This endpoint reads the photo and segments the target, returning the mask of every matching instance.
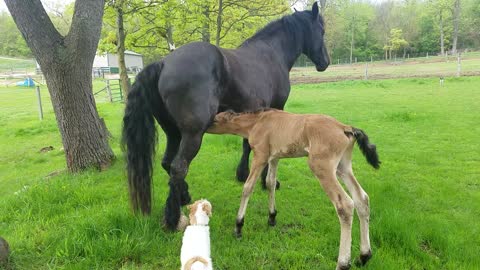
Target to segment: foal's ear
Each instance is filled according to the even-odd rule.
[[[319,14],[319,10],[317,1],[315,1],[312,7],[312,16],[313,14],[312,18],[314,19],[318,19],[317,18]]]

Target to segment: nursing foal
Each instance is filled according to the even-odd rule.
[[[369,236],[369,198],[354,176],[351,163],[353,147],[356,141],[369,164],[378,169],[380,164],[375,145],[369,143],[368,137],[362,130],[342,124],[330,116],[311,114],[295,114],[273,109],[248,113],[236,113],[229,111],[217,114],[212,125],[206,132],[216,134],[235,134],[247,139],[254,153],[250,173],[244,186],[241,202],[236,222],[236,235],[240,238],[248,200],[253,190],[255,184],[264,167],[268,164],[267,186],[269,191],[269,225],[274,226],[276,222],[275,195],[275,184],[278,160],[284,158],[308,156],[308,164],[335,207],[341,226],[341,235],[337,269],[346,269],[350,268],[351,248],[351,231],[354,208],[356,209],[360,220],[361,239],[360,248],[361,254],[359,263],[363,265],[370,259],[371,255]],[[336,175],[342,179],[353,198],[349,197],[337,180]]]

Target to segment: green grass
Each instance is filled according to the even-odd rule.
[[[354,171],[371,200],[371,239],[374,256],[364,269],[480,269],[480,228],[477,223],[480,213],[480,158],[479,154],[480,77],[460,78],[447,78],[444,87],[438,87],[438,79],[413,79],[370,81],[350,81],[312,85],[294,85],[286,110],[294,112],[325,113],[365,130],[377,147],[382,161],[382,168],[377,172],[369,166],[356,148],[354,158]],[[60,139],[51,106],[45,106],[45,120],[38,121],[34,92],[28,89],[0,88],[0,234],[10,242],[12,264],[17,269],[178,269],[182,233],[166,233],[160,225],[167,191],[167,174],[159,167],[165,143],[164,135],[161,131],[154,175],[154,210],[151,217],[134,217],[129,210],[123,156],[118,145],[123,104],[98,103],[98,108],[113,136],[111,143],[118,159],[109,170],[102,172],[90,171],[75,175],[63,173],[53,177],[46,177],[49,173],[64,169],[65,165]],[[233,237],[234,220],[240,200],[242,185],[234,180],[234,171],[240,156],[240,139],[232,136],[206,135],[201,151],[193,162],[187,179],[193,199],[207,198],[212,202],[214,210],[211,224],[212,255],[216,269],[334,269],[339,244],[339,224],[333,207],[306,165],[305,159],[282,160],[278,171],[282,187],[277,194],[277,227],[267,227],[267,195],[258,184],[248,207],[243,239],[238,240]],[[359,239],[358,220],[354,218],[352,256],[359,256]],[[52,152],[39,153],[40,148],[51,145],[55,148]]]

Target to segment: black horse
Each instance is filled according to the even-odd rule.
[[[154,121],[158,122],[166,134],[167,144],[161,166],[170,174],[170,192],[166,203],[165,218],[168,229],[175,229],[180,217],[180,207],[190,202],[190,197],[185,179],[190,164],[199,151],[202,141],[203,135],[217,113],[229,109],[239,112],[256,110],[263,107],[283,109],[290,91],[289,72],[297,58],[304,52],[315,64],[318,71],[323,71],[329,66],[329,58],[324,42],[324,24],[315,1],[311,11],[295,12],[269,24],[243,43],[239,48],[232,50],[219,48],[208,43],[198,42],[187,44],[172,52],[162,60],[148,66],[138,74],[129,94],[123,121],[123,144],[126,148],[128,177],[130,197],[134,211],[140,210],[144,214],[149,214],[151,210],[151,196],[152,160],[157,139]],[[248,173],[248,161],[250,150],[248,142],[244,140],[242,158],[237,170],[237,178],[244,181]]]

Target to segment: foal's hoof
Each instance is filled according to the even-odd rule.
[[[351,268],[351,264],[349,263],[341,265],[339,265],[337,266],[337,270],[349,270]]]
[[[269,213],[269,215],[268,224],[273,227],[274,226],[276,225],[276,217],[277,213],[276,209],[273,213]]]
[[[240,229],[240,231],[236,229],[235,230],[234,234],[237,239],[243,238],[242,237],[242,233]]]
[[[359,258],[356,259],[355,264],[358,267],[363,266],[371,259],[372,255],[371,251],[369,251],[365,254],[361,254]]]
[[[262,181],[262,188],[263,190],[267,190],[267,188],[266,183]],[[276,190],[279,190],[280,188],[280,183],[277,179],[276,184]]]

